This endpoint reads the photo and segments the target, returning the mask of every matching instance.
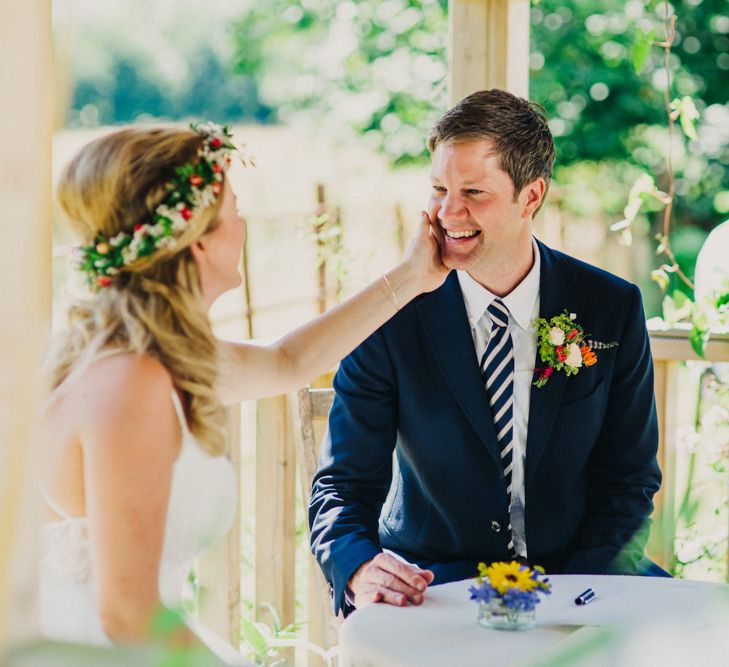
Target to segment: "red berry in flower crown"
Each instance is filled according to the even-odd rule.
[[[210,141],[210,145],[213,149],[217,149],[221,147],[222,143],[222,142],[217,136]]]
[[[110,286],[112,283],[112,277],[102,275],[97,277],[97,285],[102,288]]]
[[[189,181],[192,186],[197,187],[198,187],[203,184],[203,179],[200,175],[196,174],[194,174],[189,177]]]
[[[193,215],[191,211],[188,207],[184,207],[180,209],[180,213],[182,217],[186,220],[190,220],[190,219]]]
[[[211,188],[212,192],[216,195],[219,195],[222,190],[222,186],[220,182],[216,181],[211,184]]]

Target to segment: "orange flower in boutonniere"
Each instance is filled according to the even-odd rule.
[[[575,375],[583,365],[589,367],[597,363],[597,355],[586,341],[583,328],[575,321],[576,314],[565,312],[549,319],[537,318],[535,324],[537,331],[537,342],[540,359],[548,365],[543,368],[534,369],[538,375],[533,384],[540,388],[544,386],[555,371],[564,370],[567,376]]]

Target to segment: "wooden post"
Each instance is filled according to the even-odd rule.
[[[336,268],[336,303],[341,303],[344,292],[344,282],[342,272],[342,256],[344,244],[343,239],[343,231],[341,209],[338,205],[335,209],[333,225],[337,231],[337,235],[335,238],[334,249],[336,256],[336,260],[335,264]]]
[[[38,523],[39,519],[38,468],[43,459],[38,442],[32,441],[31,428],[36,421],[41,391],[40,366],[49,344],[51,308],[51,156],[53,113],[53,91],[51,37],[51,3],[44,0],[4,0],[0,25],[0,56],[3,62],[0,99],[0,204],[3,237],[0,245],[0,412],[0,647],[25,639],[37,632],[36,596]]]
[[[200,559],[198,571],[198,581],[200,589],[200,618],[205,625],[237,647],[240,641],[240,501],[241,437],[241,413],[240,404],[228,408],[227,438],[229,456],[235,468],[237,479],[238,501],[234,523],[224,539]]]
[[[654,521],[647,549],[649,556],[665,569],[671,571],[674,565],[674,546],[676,522],[676,435],[677,431],[676,408],[679,389],[678,385],[679,361],[660,359],[654,361],[654,383],[659,435],[658,461],[662,474],[661,488],[654,498]]]
[[[295,577],[294,568],[295,546],[295,446],[287,408],[287,396],[281,396],[257,401],[256,456],[256,524],[255,594],[256,618],[272,626],[272,619],[265,606],[270,605],[276,610],[283,626],[294,622],[295,610]]]
[[[449,69],[450,75],[449,100],[452,105],[469,94],[478,90],[493,88],[500,88],[523,97],[528,96],[529,62],[529,32],[530,0],[449,0]]]
[[[250,275],[248,253],[248,242],[246,242],[243,247],[242,254],[242,264],[243,280],[245,303],[246,308],[245,313],[246,314],[248,338],[250,339],[254,338],[253,309],[250,281]]]
[[[320,314],[326,311],[327,298],[326,279],[326,270],[325,241],[322,235],[326,227],[325,188],[323,184],[317,184],[317,203],[315,216],[314,229],[317,247],[317,255],[318,295],[318,311]]]
[[[396,223],[396,240],[399,252],[400,259],[404,256],[406,247],[405,226],[405,222],[401,204],[398,201],[395,205],[394,211]]]
[[[318,454],[319,446],[327,427],[327,418],[333,398],[330,378],[326,390],[311,389],[307,388],[289,396],[289,408],[295,433],[299,479],[301,484],[301,494],[304,506],[307,510],[310,501],[312,481],[318,467]],[[309,641],[325,649],[336,646],[338,638],[339,621],[333,614],[333,604],[329,593],[329,589],[321,570],[313,555],[309,553],[307,559],[307,635]],[[324,664],[310,653],[309,666]]]

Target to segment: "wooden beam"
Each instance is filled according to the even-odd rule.
[[[688,332],[684,329],[673,329],[668,331],[650,332],[650,343],[654,360],[695,360],[711,362],[729,361],[729,334],[713,334],[705,346],[703,358],[699,356],[693,349],[688,340]]]
[[[272,626],[272,619],[265,605],[273,606],[283,626],[294,622],[295,608],[295,573],[294,568],[295,546],[295,460],[295,445],[287,408],[287,396],[281,396],[257,401],[256,456],[256,524],[255,533],[256,551],[255,574],[255,592],[256,618]]]
[[[227,408],[228,455],[235,468],[237,478],[238,500],[234,522],[226,537],[201,558],[198,567],[198,582],[200,590],[200,617],[203,624],[238,648],[240,640],[240,558],[241,554],[240,539],[241,410],[239,405]]]
[[[43,459],[39,445],[32,440],[31,429],[36,420],[41,393],[40,367],[49,343],[51,307],[51,155],[53,116],[53,94],[51,32],[51,3],[46,0],[4,0],[0,25],[0,57],[3,63],[0,87],[0,208],[2,212],[2,242],[0,246],[0,369],[0,542],[0,646],[27,638],[37,632],[36,597],[36,560],[39,511],[38,468]]]
[[[677,403],[679,396],[679,370],[680,362],[671,360],[656,360],[654,364],[654,384],[659,436],[658,462],[662,475],[661,487],[654,499],[653,524],[647,548],[648,555],[662,567],[670,571],[674,566],[675,551],[674,547],[676,520],[676,467]]]
[[[449,0],[449,41],[448,56],[450,77],[449,100],[451,105],[474,91],[499,87],[522,97],[528,97],[529,65],[529,34],[530,0]]]

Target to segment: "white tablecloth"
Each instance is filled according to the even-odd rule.
[[[553,592],[537,606],[537,628],[526,631],[501,631],[481,627],[476,622],[477,604],[468,599],[469,580],[429,588],[423,605],[400,608],[375,603],[357,611],[346,620],[340,631],[340,667],[523,667],[528,665],[558,667],[575,665],[594,667],[700,667],[729,667],[729,585],[658,578],[581,575],[552,576]],[[576,606],[573,599],[589,587],[597,593],[597,600],[585,606]]]

